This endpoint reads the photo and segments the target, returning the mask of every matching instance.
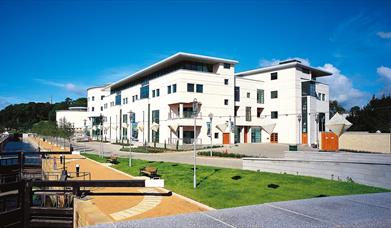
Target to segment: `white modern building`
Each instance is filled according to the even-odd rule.
[[[73,127],[75,131],[75,136],[79,137],[84,136],[85,133],[87,129],[90,124],[89,121],[89,117],[90,113],[87,112],[87,108],[85,107],[69,107],[69,109],[67,110],[57,110],[56,113],[56,121],[58,126],[66,122],[66,123],[70,123]]]
[[[178,53],[109,85],[88,89],[88,116],[91,122],[90,127],[91,135],[97,139],[102,135],[102,139],[113,142],[132,139],[140,142],[173,145],[180,145],[191,144],[195,136],[197,144],[206,144],[259,143],[263,142],[288,143],[301,143],[316,144],[319,131],[325,130],[324,124],[328,119],[328,86],[317,82],[318,77],[331,75],[330,73],[305,65],[297,61],[282,62],[278,65],[243,72],[235,73],[235,66],[238,62],[233,60],[183,53]]]

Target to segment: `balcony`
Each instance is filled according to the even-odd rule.
[[[194,114],[195,113],[191,111],[183,111],[181,116],[180,114],[173,112],[169,112],[168,114],[168,118],[169,120],[180,119],[193,119],[195,115],[196,118],[198,119],[202,119],[202,114],[203,113],[199,112],[195,114]]]

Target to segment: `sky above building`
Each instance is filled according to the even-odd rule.
[[[391,1],[368,1],[356,0],[334,1],[330,0],[308,1],[244,1],[110,1],[10,1],[2,0],[0,6],[0,109],[8,104],[33,101],[63,101],[66,97],[77,98],[86,95],[86,88],[115,81],[177,52],[188,52],[238,60],[237,72],[256,68],[276,63],[289,58],[298,58],[305,62],[332,72],[334,76],[322,79],[330,85],[330,96],[347,107],[366,104],[373,95],[379,96],[391,93]]]

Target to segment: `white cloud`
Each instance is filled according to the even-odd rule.
[[[279,63],[283,61],[295,59],[301,61],[302,64],[306,65],[310,65],[310,61],[307,59],[302,58],[298,57],[294,57],[290,58],[287,58],[283,60],[279,59],[274,59],[274,58],[269,60],[267,59],[261,59],[259,63],[259,64],[261,67],[265,67],[274,65],[278,65]]]
[[[391,39],[391,32],[378,32],[377,34],[380,38],[387,39]]]
[[[377,68],[377,73],[381,76],[389,80],[390,83],[391,81],[391,68],[385,67],[386,66],[382,66]]]
[[[381,96],[383,94],[391,94],[391,68],[383,66],[381,66],[377,68],[377,72],[380,76],[382,81],[384,82],[384,87],[380,92]]]
[[[1,110],[7,106],[10,105],[10,102],[6,99],[0,97],[0,110]]]
[[[331,64],[328,63],[323,66],[319,68],[329,72],[333,74],[332,76],[319,78],[319,81],[323,82],[329,85],[330,93],[330,100],[336,100],[345,106],[349,108],[356,105],[360,106],[365,104],[369,100],[370,94],[366,92],[360,90],[353,87],[352,81],[346,75],[342,74],[340,70]]]
[[[60,83],[47,80],[41,79],[34,79],[37,81],[43,84],[56,87],[62,88],[70,92],[80,95],[85,95],[86,91],[86,89],[75,85],[76,84],[70,83]]]

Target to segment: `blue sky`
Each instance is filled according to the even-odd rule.
[[[237,71],[247,70],[274,63],[279,60],[296,57],[308,62],[313,66],[327,69],[335,74],[333,78],[325,79],[330,85],[331,97],[337,99],[346,106],[365,104],[373,94],[391,93],[391,1],[347,1],[320,0],[316,1],[136,1],[10,1],[2,0],[0,6],[0,108],[11,103],[35,101],[63,100],[67,97],[75,98],[85,95],[85,88],[114,81],[179,51],[208,55],[238,60]]]

